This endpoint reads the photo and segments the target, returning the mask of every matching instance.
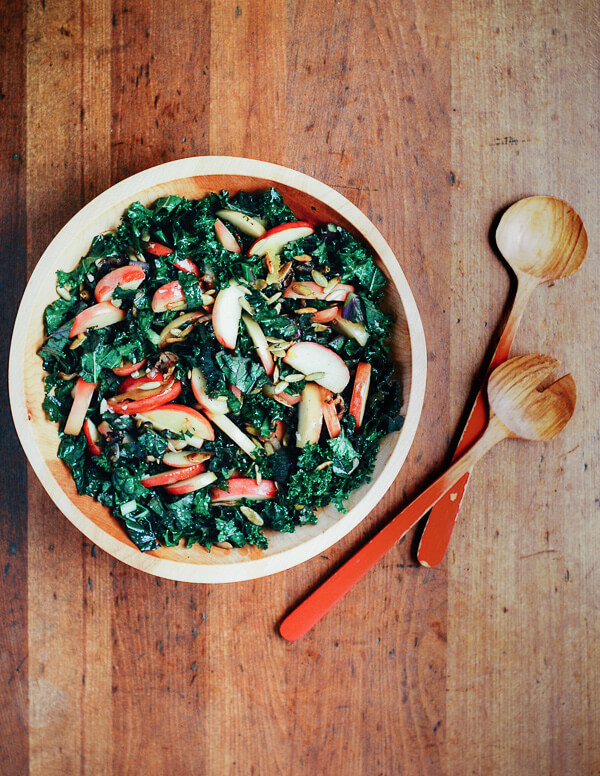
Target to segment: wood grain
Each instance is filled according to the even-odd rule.
[[[58,513],[31,473],[24,491],[25,462],[13,433],[2,438],[1,586],[0,747],[3,774],[237,774],[479,774],[588,775],[600,773],[598,587],[598,424],[600,395],[598,297],[598,7],[590,0],[549,4],[541,0],[365,2],[183,0],[176,4],[114,0],[47,0],[37,3],[9,0],[3,5],[0,74],[2,318],[7,333],[26,277],[57,230],[93,196],[124,177],[162,161],[206,153],[242,154],[288,165],[335,186],[369,216],[391,244],[415,293],[426,330],[430,378],[421,426],[398,482],[360,527],[321,556],[275,577],[218,587],[155,580],[94,548]],[[508,276],[487,235],[504,207],[532,193],[564,198],[581,214],[591,240],[588,258],[576,276],[535,290],[519,330],[514,353],[547,352],[561,359],[578,383],[578,409],[565,432],[548,445],[512,443],[493,451],[472,478],[447,561],[435,571],[417,568],[409,540],[396,547],[308,638],[290,646],[276,636],[278,619],[433,478],[441,466],[503,313],[509,290]]]

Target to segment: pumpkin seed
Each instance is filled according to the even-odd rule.
[[[317,372],[306,375],[305,379],[308,381],[316,381],[325,377],[325,373],[323,372]]]
[[[70,293],[66,289],[61,287],[57,287],[56,290],[59,296],[66,301],[71,301],[72,298]]]
[[[306,263],[312,261],[312,257],[306,254],[301,254],[303,255],[298,255],[293,257],[295,261],[297,261],[302,263]]]
[[[320,286],[324,288],[327,287],[329,281],[327,279],[322,273],[317,270],[313,270],[311,274],[314,281]]]
[[[335,277],[337,278],[332,278],[324,288],[323,293],[325,297],[340,283],[340,277]]]
[[[322,470],[332,465],[333,461],[329,460],[324,462],[317,466],[315,470],[318,471]]]
[[[260,526],[264,525],[264,521],[262,517],[254,510],[249,507],[243,506],[240,507],[240,511],[247,520],[251,523],[255,525]]]
[[[300,373],[293,373],[295,374],[287,375],[285,379],[289,382],[287,383],[293,383],[298,382],[305,379],[305,375]]]
[[[229,542],[227,541],[223,541],[221,542],[216,542],[214,546],[224,549],[228,550],[233,549],[233,545]]]
[[[301,296],[309,298],[314,297],[314,293],[312,289],[304,284],[295,282],[291,284],[292,291]]]
[[[85,334],[82,333],[77,335],[73,341],[69,346],[69,349],[73,350],[77,348],[84,342],[86,338]]]
[[[282,392],[289,386],[289,382],[286,380],[282,380],[276,384],[274,390],[274,394],[277,395]]]
[[[316,308],[309,307],[305,307],[303,308],[299,308],[295,310],[295,313],[299,315],[304,314],[313,314],[317,312]]]
[[[267,304],[269,305],[273,304],[279,300],[282,296],[282,292],[277,292],[272,296],[268,298],[267,299]]]

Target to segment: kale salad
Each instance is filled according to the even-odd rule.
[[[72,272],[57,272],[57,299],[44,310],[45,340],[39,352],[46,373],[44,408],[49,418],[59,424],[58,457],[69,466],[79,493],[89,495],[110,509],[142,552],[181,543],[230,548],[251,544],[267,548],[265,529],[292,533],[296,526],[316,522],[318,509],[332,502],[341,511],[349,493],[370,479],[381,437],[402,427],[401,396],[388,355],[392,318],[378,307],[386,281],[361,243],[340,226],[298,221],[275,189],[257,193],[211,194],[197,202],[169,195],[146,207],[137,202],[129,206],[116,230],[95,236],[89,252]]]

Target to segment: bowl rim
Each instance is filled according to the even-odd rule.
[[[57,233],[39,259],[28,281],[15,319],[9,353],[8,379],[10,408],[17,434],[30,464],[45,490],[59,510],[91,541],[112,556],[135,568],[160,577],[189,582],[216,583],[251,580],[286,570],[311,558],[330,547],[357,526],[383,497],[402,467],[415,436],[424,401],[427,366],[427,356],[424,329],[413,294],[399,263],[384,237],[362,211],[336,190],[313,177],[284,166],[248,158],[225,156],[194,156],[175,160],[148,168],[124,179],[99,194],[76,213]],[[183,179],[227,174],[264,179],[293,188],[315,197],[348,219],[383,261],[399,296],[406,318],[411,351],[411,381],[403,426],[384,466],[358,503],[333,524],[305,542],[269,555],[227,564],[202,564],[157,557],[150,553],[143,553],[107,533],[75,506],[56,481],[38,447],[28,415],[25,392],[24,347],[26,339],[17,335],[28,327],[30,300],[38,283],[47,275],[46,260],[55,254],[58,246],[71,240],[85,228],[92,215],[110,209],[114,203],[151,187]]]

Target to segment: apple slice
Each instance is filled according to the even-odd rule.
[[[254,255],[263,256],[268,253],[273,254],[278,254],[287,243],[300,239],[314,233],[314,229],[309,223],[300,221],[283,224],[275,227],[266,232],[254,242],[248,251],[248,255]]]
[[[93,394],[97,387],[97,384],[84,381],[82,378],[78,378],[77,382],[73,391],[73,403],[65,424],[64,433],[76,436],[81,432],[87,411],[89,408]]]
[[[114,290],[118,287],[125,290],[137,289],[145,279],[145,273],[141,266],[137,265],[128,265],[118,268],[110,272],[101,279],[96,285],[94,291],[94,295],[97,302],[111,301]],[[119,304],[116,306],[120,306],[121,300],[116,300]]]
[[[339,306],[332,306],[334,307],[327,308],[320,310],[312,315],[311,318],[312,322],[317,323],[324,324],[332,322],[339,315],[340,311]]]
[[[173,266],[182,271],[188,273],[195,274],[199,279],[200,273],[197,265],[188,258],[183,259],[179,260],[173,262]]]
[[[249,316],[244,314],[242,318],[248,333],[256,348],[257,353],[268,376],[272,375],[274,371],[274,362],[269,348],[268,343],[262,330],[258,323]]]
[[[163,485],[169,485],[180,481],[185,480],[202,473],[205,469],[205,463],[200,463],[180,468],[174,468],[157,474],[142,478],[140,481],[143,486],[147,488],[157,487]]]
[[[112,369],[114,374],[120,377],[126,377],[131,375],[135,372],[142,368],[146,362],[145,358],[140,362],[133,364],[127,361],[123,361],[120,366]]]
[[[159,383],[155,388],[132,388],[123,393],[109,399],[107,403],[110,409],[119,415],[131,415],[156,409],[175,399],[181,392],[182,387],[180,382],[172,380],[163,385]],[[148,386],[158,381],[147,381]]]
[[[272,399],[286,406],[293,406],[300,402],[300,394],[293,395],[289,394],[284,390],[278,393],[275,393],[275,386],[268,384],[263,386],[263,394]]]
[[[176,404],[169,404],[162,407],[136,414],[136,418],[145,422],[149,422],[157,429],[170,431],[177,435],[185,434],[188,444],[194,447],[199,447],[196,441],[196,437],[202,440],[214,440],[214,431],[208,421],[201,413],[187,406]]]
[[[283,361],[295,370],[306,375],[322,373],[322,377],[314,377],[313,381],[335,393],[341,393],[350,380],[350,373],[344,361],[336,352],[325,346],[311,342],[298,342],[289,348]]]
[[[195,324],[209,319],[209,314],[202,311],[193,311],[181,315],[174,319],[164,327],[159,336],[157,347],[161,349],[172,343],[184,339],[190,332]]]
[[[323,420],[323,406],[320,387],[316,383],[308,382],[302,392],[298,410],[298,425],[296,435],[296,443],[297,447],[302,448],[309,443],[318,443],[321,432]]]
[[[238,332],[242,311],[240,300],[246,291],[243,287],[232,281],[230,285],[220,290],[216,297],[212,311],[212,323],[215,335],[220,344],[227,348],[234,349],[237,342]]]
[[[190,382],[193,394],[202,409],[217,414],[226,414],[229,410],[226,397],[210,398],[206,392],[206,381],[200,369],[197,367],[191,370]]]
[[[151,304],[152,310],[156,313],[161,313],[169,310],[184,309],[188,306],[181,286],[179,281],[173,281],[158,288],[153,296]]]
[[[219,241],[224,248],[230,252],[238,254],[241,253],[241,248],[237,241],[233,235],[221,220],[217,218],[214,225],[215,232]]]
[[[206,410],[206,414],[210,421],[219,428],[222,432],[228,436],[248,455],[253,458],[256,451],[256,446],[252,440],[233,423],[227,415],[216,413]]]
[[[112,325],[121,321],[126,317],[125,312],[116,307],[109,302],[102,302],[85,309],[76,316],[74,320],[69,335],[70,339],[71,338],[83,333],[89,328],[103,328]]]
[[[354,287],[350,285],[338,283],[328,294],[324,294],[324,288],[318,284],[312,281],[297,281],[290,284],[285,290],[283,295],[285,298],[311,300],[309,299],[317,299],[327,301],[345,301],[348,295],[354,291]]]
[[[211,490],[211,499],[212,503],[219,503],[237,501],[243,498],[262,501],[274,499],[277,495],[278,491],[274,481],[262,479],[259,484],[256,480],[247,478],[232,478],[228,480],[228,490],[226,491],[216,487]]]
[[[173,249],[156,242],[151,242],[143,249],[147,252],[153,255],[158,256],[164,256],[172,254],[174,252]]]
[[[356,424],[356,428],[360,428],[363,420],[370,384],[372,371],[371,364],[360,362],[357,367],[351,400],[349,409],[349,413],[355,418]]]
[[[363,348],[370,337],[363,324],[350,321],[339,316],[334,319],[333,327],[339,331],[347,337],[356,340]]]
[[[199,463],[203,463],[211,457],[211,454],[192,451],[187,451],[184,450],[176,452],[169,451],[164,454],[162,461],[164,464],[174,468],[184,468]]]
[[[323,403],[323,414],[325,422],[330,438],[334,438],[340,435],[341,429],[339,418],[333,401],[333,396],[331,391],[321,387],[321,391]]]
[[[266,230],[264,226],[257,220],[239,211],[224,209],[216,212],[216,216],[231,224],[245,234],[257,238],[265,234]]]
[[[204,472],[183,481],[170,485],[166,485],[164,489],[172,495],[182,495],[202,489],[212,484],[218,477],[212,472]]]
[[[101,454],[102,451],[99,443],[101,436],[95,424],[88,418],[86,418],[83,424],[83,430],[86,440],[87,448],[91,455],[97,456]]]

